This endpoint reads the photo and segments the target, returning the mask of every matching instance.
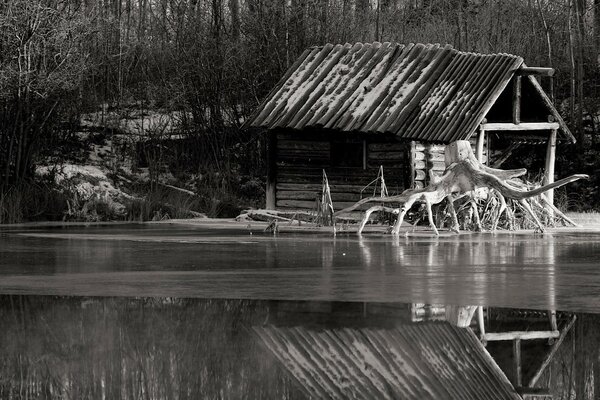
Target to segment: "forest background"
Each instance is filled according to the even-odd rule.
[[[450,43],[458,50],[491,53],[505,52],[522,56],[528,65],[555,67],[555,78],[542,81],[578,141],[576,145],[559,145],[557,176],[574,172],[592,174],[592,180],[569,191],[569,196],[556,196],[561,208],[581,211],[600,210],[600,0],[18,0],[0,0],[0,223],[53,219],[88,220],[113,219],[143,220],[195,216],[202,212],[210,216],[233,216],[243,208],[264,203],[265,141],[260,132],[241,130],[244,122],[305,47],[330,43],[383,41],[437,43]],[[537,171],[527,163],[528,154],[519,156],[534,175]]]

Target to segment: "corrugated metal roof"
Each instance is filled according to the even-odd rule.
[[[506,54],[482,54],[459,52],[449,45],[380,43],[364,44],[327,45],[306,50],[269,95],[250,122],[250,126],[270,128],[284,127],[298,129],[309,127],[324,127],[343,131],[382,132],[394,133],[404,138],[445,142],[468,138],[472,134],[496,99],[509,82],[514,72],[523,62],[522,57]]]
[[[412,324],[400,325],[392,329],[374,328],[333,328],[278,327],[270,326],[253,328],[265,345],[295,378],[310,397],[336,399],[463,399],[521,399],[504,374],[470,329],[456,327],[446,322],[427,322]]]

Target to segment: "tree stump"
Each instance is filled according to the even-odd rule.
[[[399,234],[400,227],[407,212],[416,202],[424,203],[427,211],[429,224],[434,232],[438,235],[438,230],[434,222],[431,206],[447,199],[452,221],[452,230],[458,232],[459,228],[454,202],[457,198],[465,195],[470,196],[470,202],[478,219],[479,213],[477,204],[473,198],[473,191],[482,188],[487,189],[489,196],[493,195],[498,198],[498,206],[494,217],[491,222],[492,229],[496,229],[500,217],[505,213],[512,214],[507,205],[506,198],[517,202],[532,219],[539,230],[543,232],[545,228],[527,200],[544,192],[580,179],[588,179],[588,175],[578,174],[530,190],[525,184],[513,179],[526,174],[526,169],[503,170],[487,167],[477,160],[474,154],[469,141],[463,140],[448,144],[445,148],[445,170],[441,177],[432,177],[430,184],[426,187],[421,189],[409,189],[397,196],[371,197],[360,200],[352,206],[335,213],[334,216],[352,211],[364,204],[372,202],[399,204],[399,207],[390,209],[399,215],[392,229],[392,234]],[[390,210],[386,206],[378,205],[367,210],[358,230],[360,235],[372,212]],[[540,206],[549,213],[555,212],[556,208],[547,202]],[[565,216],[565,221],[570,222]]]

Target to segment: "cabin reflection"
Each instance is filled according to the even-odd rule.
[[[115,398],[130,399],[265,398],[298,399],[311,398],[496,399],[541,398],[550,393],[562,393],[577,374],[560,375],[559,364],[572,355],[574,315],[557,312],[554,327],[548,312],[538,311],[425,304],[291,301],[212,300],[169,298],[95,298],[20,296],[0,296],[0,319],[3,329],[0,335],[0,398]],[[591,341],[599,338],[597,319],[585,316],[586,325],[579,326]]]

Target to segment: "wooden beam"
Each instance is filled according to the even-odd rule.
[[[516,75],[513,79],[513,87],[512,110],[512,118],[513,124],[520,124],[521,114],[521,77]]]
[[[561,335],[559,331],[511,331],[507,332],[500,332],[486,333],[483,338],[488,341],[503,341],[520,339],[521,340],[548,339],[553,338],[557,338]]]
[[[516,387],[520,387],[522,384],[522,373],[521,350],[521,339],[517,339],[513,341],[513,366],[514,378],[513,385]]]
[[[490,123],[482,124],[482,128],[487,131],[520,131],[543,130],[556,130],[560,127],[559,123],[555,122],[528,122],[526,123],[515,124],[511,123]]]
[[[525,76],[532,75],[545,76],[552,77],[555,72],[555,68],[543,67],[531,67],[523,66],[516,70],[516,76]]]
[[[576,316],[574,315],[564,329],[560,333],[560,335],[556,341],[555,341],[550,350],[544,359],[541,365],[529,382],[527,386],[531,388],[535,386],[556,353],[560,347],[565,338],[569,331],[572,327],[576,320]]]
[[[277,165],[276,161],[277,155],[277,137],[275,132],[268,132],[267,153],[267,166],[266,189],[266,201],[265,208],[269,210],[274,210],[276,207],[276,173]]]
[[[547,95],[535,77],[531,76],[527,76],[530,82],[548,109],[559,124],[563,134],[573,143],[577,142],[575,138],[568,128],[565,122],[560,115],[554,106],[553,103]]]
[[[477,160],[483,163],[483,154],[485,138],[485,130],[481,124],[477,140],[476,148],[476,156]]]
[[[557,139],[557,130],[553,129],[550,134],[547,146],[545,165],[545,174],[544,183],[549,184],[554,182],[555,168],[556,143]],[[554,204],[553,200],[554,198],[554,190],[552,189],[545,193],[546,198],[550,204]]]
[[[494,163],[491,168],[498,168],[512,155],[513,151],[517,149],[521,144],[520,142],[512,142],[511,144],[504,152]]]

